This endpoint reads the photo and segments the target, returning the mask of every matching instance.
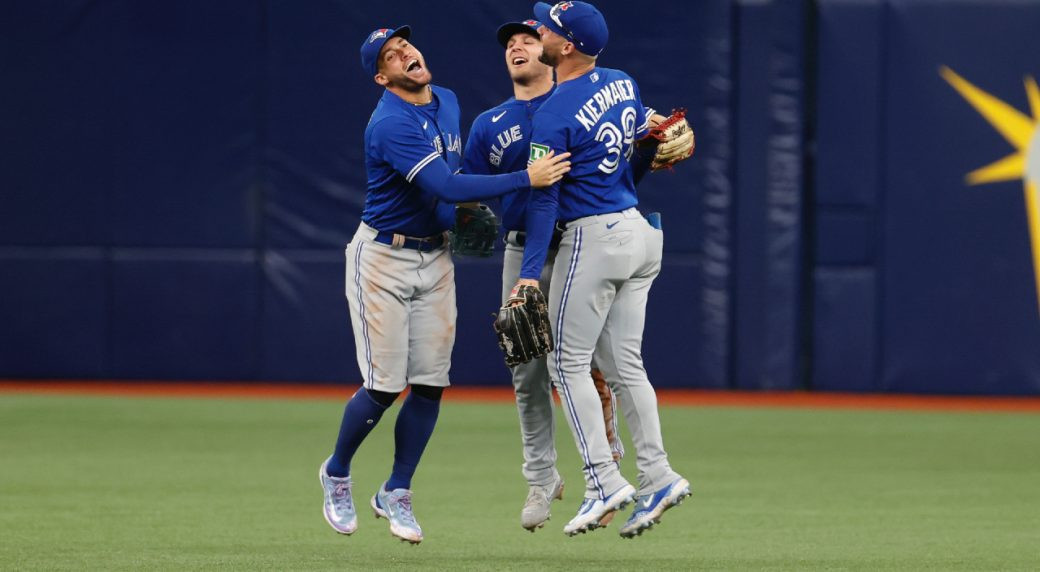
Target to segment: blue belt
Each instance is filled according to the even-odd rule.
[[[423,252],[427,252],[441,248],[444,244],[444,237],[443,233],[424,238],[407,237],[399,234],[387,231],[379,231],[373,240],[386,245],[394,246],[394,239],[396,235],[404,238],[402,243],[399,238],[400,248],[406,248]]]

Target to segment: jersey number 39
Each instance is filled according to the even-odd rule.
[[[607,156],[598,164],[598,169],[605,174],[612,174],[618,169],[622,155],[626,161],[630,159],[633,152],[633,144],[635,136],[636,110],[631,107],[626,107],[621,113],[621,127],[608,121],[601,124],[595,136],[596,140],[601,142],[606,146]]]

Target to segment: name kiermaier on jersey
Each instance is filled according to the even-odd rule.
[[[586,101],[574,116],[587,131],[591,131],[603,114],[616,104],[626,101],[635,101],[634,87],[631,80],[625,79],[614,81],[602,88]]]

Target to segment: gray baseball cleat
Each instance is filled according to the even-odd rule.
[[[571,536],[601,527],[601,521],[607,514],[625,507],[631,502],[636,491],[632,485],[627,484],[603,499],[597,499],[585,498],[580,507],[577,514],[564,528],[565,535]]]
[[[412,497],[412,491],[408,489],[395,489],[389,492],[384,490],[385,483],[380,486],[378,492],[371,498],[371,506],[377,518],[386,518],[390,523],[390,534],[413,544],[419,544],[423,539],[423,533],[414,516],[411,503]]]
[[[356,510],[353,502],[351,490],[352,482],[349,476],[340,478],[329,476],[326,470],[328,459],[320,465],[319,476],[324,493],[324,506],[323,513],[326,520],[335,531],[341,534],[349,535],[355,532],[358,526]]]
[[[521,514],[521,525],[532,533],[537,529],[542,527],[550,518],[550,506],[553,499],[559,500],[563,498],[564,481],[558,473],[551,484],[546,486],[531,486]]]
[[[619,534],[625,538],[632,538],[649,529],[659,522],[663,513],[670,508],[678,505],[691,494],[689,481],[680,477],[671,483],[654,492],[638,497],[635,502],[635,508],[629,519],[619,530]]]

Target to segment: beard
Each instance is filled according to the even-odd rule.
[[[538,61],[551,67],[555,68],[558,64],[559,60],[559,56],[556,54],[551,54],[548,50],[543,48],[542,53],[538,57]]]
[[[432,81],[432,73],[428,72],[425,80],[421,82],[415,80],[408,76],[403,74],[391,80],[391,85],[402,89],[408,92],[419,92],[428,86]]]

